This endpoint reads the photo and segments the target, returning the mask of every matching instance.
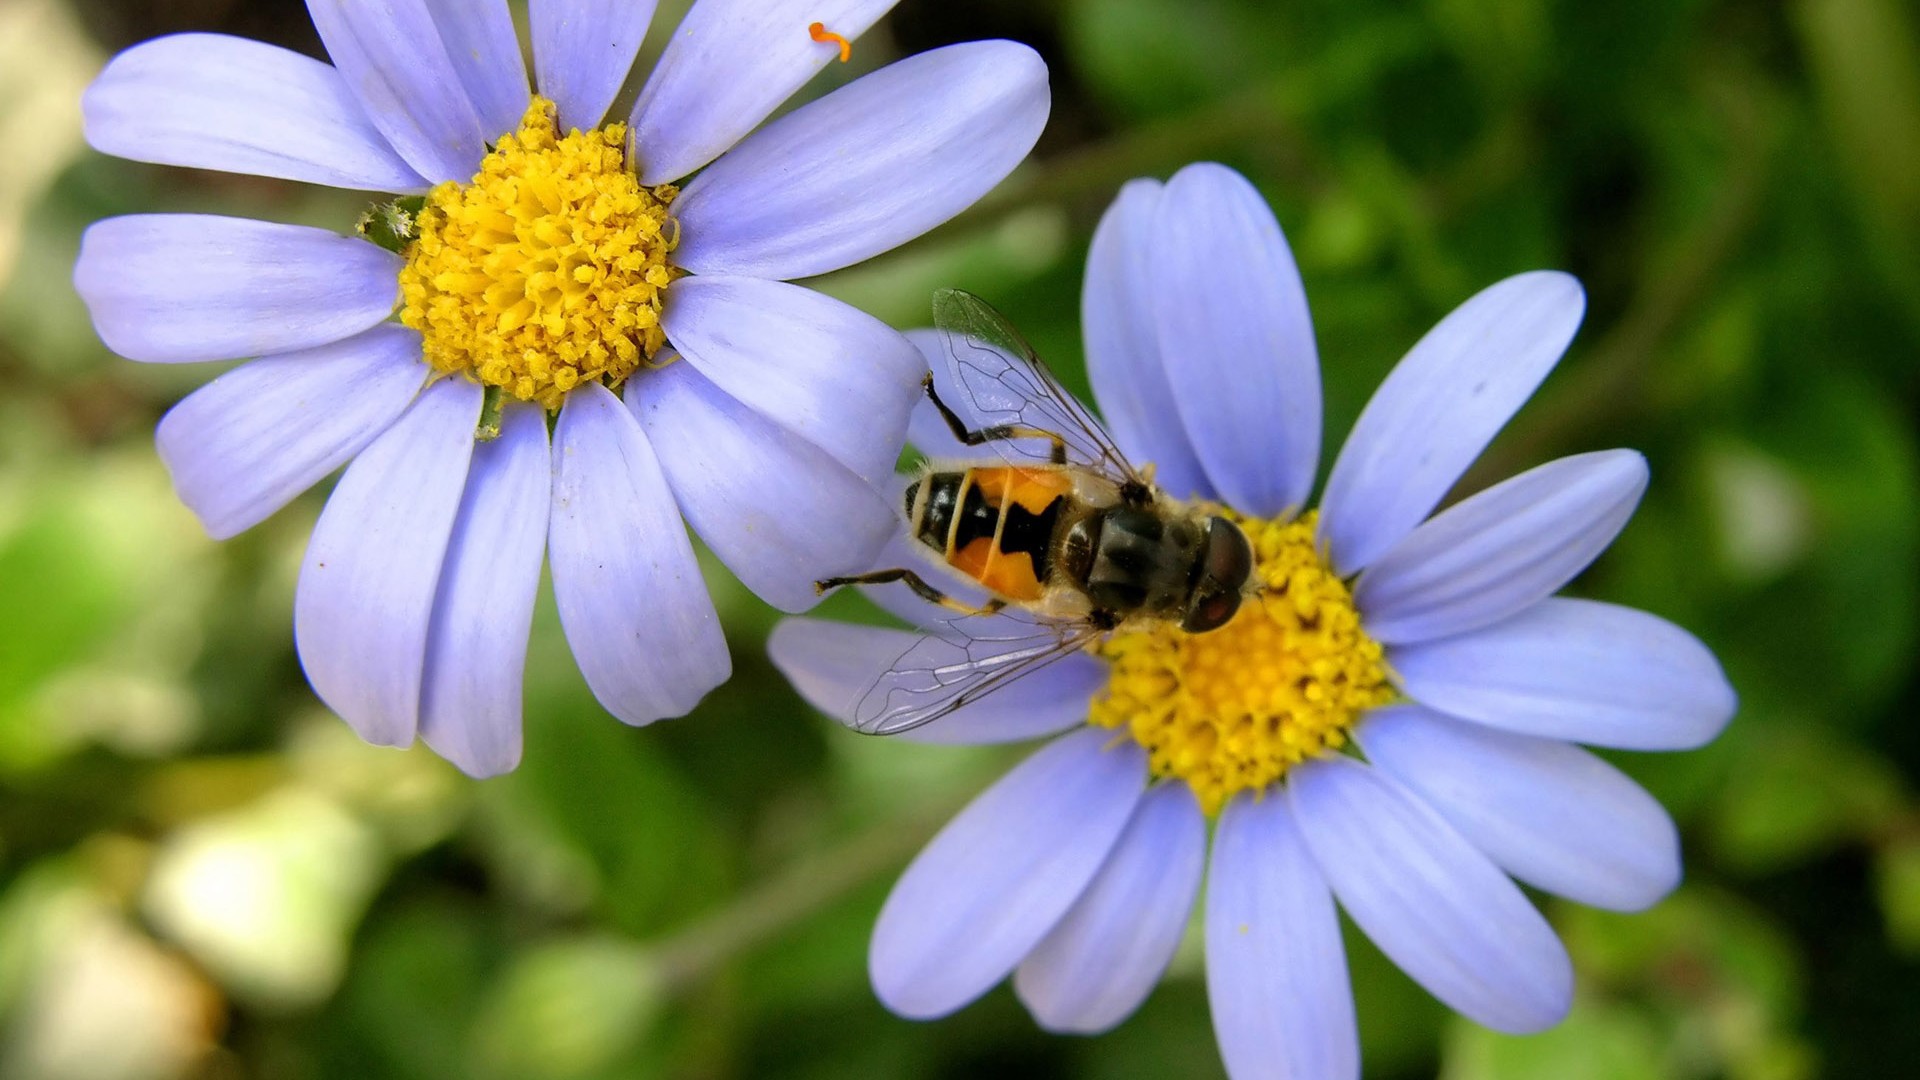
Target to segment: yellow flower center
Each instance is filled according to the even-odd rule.
[[[1197,635],[1165,623],[1119,632],[1092,649],[1112,665],[1106,691],[1091,704],[1091,723],[1125,731],[1148,751],[1154,775],[1186,781],[1210,816],[1237,792],[1267,788],[1296,763],[1341,748],[1360,713],[1395,699],[1379,645],[1365,634],[1348,589],[1320,555],[1314,539],[1314,514],[1286,523],[1253,520],[1223,510],[1246,530],[1255,552],[1260,591],[1247,599],[1227,627]]]
[[[444,183],[428,194],[400,275],[403,323],[423,333],[426,361],[440,372],[459,373],[550,409],[558,408],[566,392],[587,379],[616,386],[662,347],[661,311],[665,291],[676,273],[667,261],[679,235],[667,209],[677,192],[673,186],[642,187],[626,163],[626,125],[559,135],[553,102],[535,97],[517,132],[503,136],[470,184]]]

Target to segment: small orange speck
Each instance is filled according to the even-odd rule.
[[[822,22],[814,22],[809,25],[808,30],[811,39],[816,42],[825,43],[836,43],[839,48],[839,60],[843,63],[850,61],[851,51],[851,42],[843,36],[827,30]]]

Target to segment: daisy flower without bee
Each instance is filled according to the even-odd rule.
[[[295,628],[300,658],[317,693],[369,741],[403,746],[419,736],[473,775],[511,770],[520,756],[521,684],[531,613],[545,552],[568,642],[598,700],[629,724],[683,714],[730,674],[730,660],[681,518],[758,595],[790,612],[813,604],[812,580],[871,558],[894,524],[869,482],[892,469],[924,363],[907,340],[867,315],[789,281],[847,267],[912,239],[968,206],[1010,172],[1033,145],[1049,111],[1046,69],[1031,49],[1004,40],[955,45],[893,63],[761,127],[779,105],[892,6],[892,0],[699,0],[677,28],[628,117],[607,116],[648,27],[654,4],[533,0],[531,85],[505,0],[313,0],[308,6],[333,65],[241,38],[193,33],[150,41],[116,56],[85,95],[86,133],[94,147],[126,158],[408,195],[368,213],[356,237],[300,226],[204,215],[142,215],[104,220],[87,231],[74,277],[104,341],[123,356],[153,363],[255,358],[188,397],[160,423],[158,443],[181,496],[216,538],[240,533],[349,460],[311,539],[296,595]]]
[[[906,1017],[933,1018],[960,1008],[1006,977],[1044,1028],[1091,1034],[1118,1024],[1143,1001],[1173,955],[1204,879],[1207,983],[1221,1053],[1233,1077],[1357,1078],[1359,1042],[1335,905],[1416,981],[1465,1016],[1502,1032],[1533,1032],[1555,1024],[1571,1006],[1573,973],[1560,941],[1514,880],[1597,907],[1637,911],[1665,896],[1681,878],[1677,834],[1665,811],[1627,776],[1576,743],[1647,751],[1699,747],[1731,719],[1736,699],[1711,652],[1685,631],[1648,613],[1554,594],[1603,550],[1631,516],[1648,477],[1640,455],[1617,449],[1546,463],[1434,514],[1446,493],[1560,358],[1584,313],[1583,291],[1571,276],[1546,271],[1510,278],[1469,299],[1415,345],[1372,398],[1335,463],[1317,510],[1304,512],[1318,466],[1320,393],[1315,346],[1300,278],[1274,216],[1246,180],[1219,165],[1194,165],[1169,181],[1128,184],[1094,235],[1082,307],[1090,379],[1118,446],[1137,462],[1154,462],[1161,488],[1237,520],[1252,543],[1258,587],[1227,626],[1197,635],[1166,623],[1127,628],[908,734],[931,742],[987,742],[1059,734],[961,813],[915,860],[884,905],[871,944],[870,973],[881,1000]],[[815,706],[846,719],[898,657],[977,663],[994,641],[1032,639],[1004,615],[958,619],[877,588],[870,595],[921,623],[927,634],[790,618],[772,638],[773,658]],[[932,454],[970,457],[933,414],[915,418],[914,440]]]

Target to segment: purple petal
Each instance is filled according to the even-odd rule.
[[[503,0],[424,0],[462,87],[480,122],[481,130],[489,143],[496,142],[501,134],[516,131],[531,101],[524,59],[509,8]]]
[[[1516,732],[1635,750],[1689,750],[1713,740],[1737,710],[1737,697],[1711,651],[1685,630],[1653,615],[1630,608],[1577,599],[1549,598],[1506,620],[1472,633],[1390,650],[1389,662],[1413,698],[1450,714]]]
[[[499,437],[476,446],[459,512],[454,524],[430,626],[421,701],[420,735],[431,747],[473,777],[485,777],[508,772],[518,764],[521,753],[522,686],[528,642],[548,530],[552,468],[544,411],[516,401],[503,410]]]
[[[1359,1047],[1352,992],[1333,897],[1303,838],[1286,799],[1271,791],[1261,796],[1240,795],[1230,802],[1220,818],[1214,841],[1205,919],[1207,985],[1216,1036],[1227,1072],[1236,1080],[1339,1080],[1359,1077]]]
[[[1147,776],[1144,752],[1130,741],[1109,749],[1110,731],[1088,730],[1064,736],[1036,753],[969,805],[923,850],[898,881],[879,915],[870,948],[869,970],[877,996],[893,1012],[914,1019],[936,1018],[961,1008],[1007,976],[1065,914],[1100,869],[1139,802]]]
[[[1146,998],[1168,966],[1187,926],[1205,864],[1206,820],[1188,787],[1180,783],[1161,783],[1142,799],[1102,868],[1070,910],[1016,969],[1015,990],[1043,1028],[1060,1033],[1096,1034],[1111,1029],[1132,1014]]]
[[[684,516],[716,555],[757,595],[782,611],[797,612],[812,608],[821,598],[813,583],[828,577],[865,571],[900,523],[896,511],[871,486],[821,450],[720,391],[687,362],[647,374],[643,386],[631,387],[627,402],[655,450]]]
[[[372,244],[314,228],[216,216],[168,214],[114,217],[96,223],[84,233],[73,284],[88,306],[98,333],[110,349],[130,359],[149,362],[185,362],[253,357],[323,345],[350,337],[388,318],[398,300],[399,257]]]
[[[770,658],[809,704],[844,724],[852,724],[860,699],[908,652],[936,647],[920,632],[811,619],[785,619],[776,627],[767,644]],[[1091,700],[1105,685],[1107,666],[1083,654],[1067,657],[991,693],[938,720],[893,736],[907,741],[946,744],[978,744],[1019,741],[1054,734],[1083,723]],[[947,643],[955,663],[967,659],[960,647]]]
[[[669,182],[692,173],[728,150],[831,61],[839,59],[838,45],[813,41],[808,28],[816,22],[852,41],[886,13],[898,0],[699,0],[679,24],[635,105],[631,121],[636,145],[640,148],[641,182],[651,185]]]
[[[925,366],[919,353],[903,336],[867,314],[810,289],[772,281],[718,276],[684,278],[669,288],[664,327],[674,347],[718,388],[822,449],[871,484],[890,476],[905,440],[907,416],[920,395]]]
[[[253,526],[351,459],[401,415],[429,374],[421,361],[419,335],[397,326],[380,326],[339,343],[265,358],[224,373],[170,409],[157,428],[158,449],[182,501],[195,512],[212,538],[225,539]]]
[[[1154,464],[1157,484],[1177,497],[1214,498],[1214,491],[1184,430],[1166,415],[1174,394],[1157,337],[1156,302],[1163,283],[1154,260],[1164,186],[1153,180],[1135,180],[1126,184],[1097,227],[1088,256],[1081,308],[1088,378],[1115,440],[1137,465]]]
[[[1045,65],[1031,49],[1011,42],[993,41],[955,45],[915,55],[864,77],[765,126],[692,180],[674,206],[684,237],[674,256],[678,265],[701,274],[725,273],[784,280],[821,274],[857,263],[919,236],[974,203],[1024,159],[1044,126],[1049,103]]]
[[[1462,835],[1513,876],[1545,890],[1592,906],[1634,912],[1651,906],[1679,885],[1681,874],[1679,839],[1673,823],[1659,803],[1620,771],[1590,753],[1564,742],[1501,732],[1447,718],[1416,706],[1398,706],[1371,713],[1355,731],[1369,760],[1438,810]]]
[[[1518,613],[1561,588],[1602,553],[1631,517],[1649,480],[1645,459],[1635,451],[1614,450],[1572,456],[1545,464],[1468,498],[1415,529],[1360,577],[1353,594],[1369,635],[1386,644],[1420,642],[1477,629]]]
[[[1463,303],[1420,340],[1381,385],[1358,420],[1332,470],[1321,503],[1320,536],[1330,545],[1336,569],[1344,577],[1364,569],[1420,524],[1547,375],[1570,343],[1586,307],[1579,281],[1563,273],[1544,271],[1518,275],[1489,287]]]
[[[82,98],[89,144],[105,153],[139,161],[281,178],[344,188],[398,192],[423,190],[428,185],[386,144],[338,73],[326,64],[278,47],[221,34],[177,34],[136,45],[112,59]]]
[[[1305,763],[1294,770],[1287,785],[1294,814],[1319,866],[1347,913],[1386,955],[1435,996],[1470,1019],[1498,1031],[1517,1034],[1541,1031],[1563,1019],[1571,1003],[1573,976],[1569,958],[1553,931],[1511,880],[1432,809],[1379,772],[1348,758],[1336,756]]]
[[[668,484],[645,434],[621,401],[596,382],[572,390],[562,410],[554,438],[553,510],[549,542],[553,585],[563,627],[583,675],[599,701],[615,716],[633,725],[683,715],[730,675],[730,660],[719,622]]]
[[[932,401],[923,394],[915,403],[908,419],[907,443],[927,457],[954,459],[978,456],[980,447],[968,447],[954,436],[951,428]],[[945,340],[940,331],[928,328],[907,330],[905,335],[919,352],[931,371],[942,399],[970,426],[979,426],[970,401],[963,395],[955,395],[951,402],[946,391],[952,380],[946,369]]]
[[[1153,256],[1159,348],[1182,424],[1213,488],[1227,504],[1255,516],[1277,517],[1303,506],[1311,491],[1318,459],[1321,428],[1321,394],[1317,356],[1305,292],[1287,242],[1263,197],[1240,174],[1215,163],[1182,168],[1168,183],[1160,199]]]
[[[372,121],[402,158],[431,183],[470,179],[477,170],[492,132],[486,131],[444,43],[425,0],[389,0],[376,4],[345,0],[308,0],[309,14],[330,58]]]
[[[597,128],[628,75],[656,8],[656,0],[529,0],[533,52],[540,93],[557,104],[561,130]]]
[[[447,378],[425,389],[410,410],[352,463],[331,496],[310,539],[295,593],[294,629],[300,660],[316,693],[366,740],[380,745],[407,746],[417,728],[426,642],[441,566],[467,474],[482,396],[478,384]]]

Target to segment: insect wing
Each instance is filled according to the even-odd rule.
[[[933,304],[934,321],[945,340],[950,384],[972,408],[975,417],[986,426],[1056,434],[1065,445],[1068,459],[1121,480],[1138,481],[1140,476],[1089,412],[1049,371],[1023,336],[996,310],[976,295],[955,288],[936,291]],[[1017,466],[1046,460],[1050,445],[1045,439],[1011,438],[994,440],[993,447],[1008,464]]]
[[[861,732],[880,735],[898,734],[940,720],[1089,645],[1100,633],[1090,624],[1044,620],[1025,621],[1007,614],[979,620],[957,619],[948,624],[955,632],[927,634],[903,652],[855,703],[852,727]]]

